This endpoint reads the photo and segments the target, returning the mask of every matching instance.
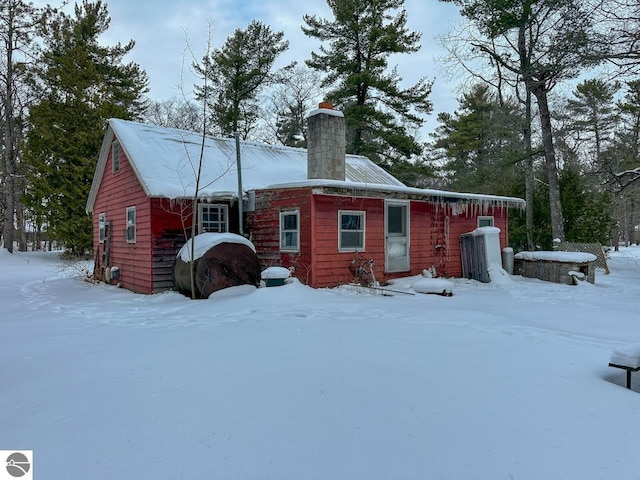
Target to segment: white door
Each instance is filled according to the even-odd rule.
[[[400,272],[409,270],[409,202],[397,201],[385,201],[385,232],[386,236],[385,245],[385,272]]]

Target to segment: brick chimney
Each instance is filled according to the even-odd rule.
[[[346,134],[344,117],[342,112],[333,109],[333,105],[328,102],[321,102],[318,108],[310,112],[308,119],[307,145],[308,159],[308,179],[320,179],[345,180],[345,170]]]

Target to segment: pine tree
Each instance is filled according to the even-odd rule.
[[[113,117],[128,119],[138,118],[145,108],[145,95],[148,83],[146,74],[134,63],[123,64],[122,59],[134,46],[133,40],[125,45],[106,47],[99,44],[98,37],[107,31],[110,21],[106,5],[99,1],[94,3],[84,0],[81,5],[75,5],[75,17],[60,13],[54,16],[45,28],[45,48],[37,78],[42,91],[42,101],[30,110],[28,134],[24,159],[29,163],[29,186],[27,200],[36,215],[45,220],[49,237],[64,244],[70,253],[78,255],[90,250],[92,242],[91,219],[84,211],[107,120]]]
[[[622,131],[617,134],[624,138],[624,153],[616,155],[619,159],[625,160],[617,163],[611,173],[615,175],[624,170],[636,170],[635,175],[620,177],[620,186],[626,186],[634,182],[640,181],[640,81],[636,80],[627,82],[626,93],[623,100],[617,104],[619,114],[622,121]]]
[[[576,163],[564,166],[560,179],[562,200],[565,216],[565,225],[566,237],[568,241],[606,244],[609,238],[613,222],[611,218],[611,198],[608,193],[595,191],[589,186],[584,174]]]
[[[516,170],[516,164],[525,158],[522,139],[525,119],[515,102],[506,101],[501,104],[486,84],[477,84],[459,99],[459,110],[452,114],[440,114],[438,118],[442,125],[436,130],[434,147],[444,150],[446,162],[443,168],[449,180],[449,188],[459,191],[470,191],[493,194],[513,194],[507,191],[511,182],[509,178],[522,174],[522,169]]]
[[[568,99],[564,114],[570,119],[572,130],[578,139],[588,141],[587,149],[588,161],[595,162],[595,167],[599,170],[603,162],[602,154],[610,137],[619,121],[619,117],[615,111],[614,97],[620,86],[616,83],[608,83],[599,79],[588,79],[578,84],[573,93],[573,98]]]
[[[327,44],[320,47],[319,52],[312,52],[307,64],[311,67],[326,74],[322,85],[329,88],[328,98],[344,112],[347,131],[347,152],[365,155],[388,169],[396,162],[422,153],[422,147],[412,133],[424,123],[420,115],[430,113],[432,105],[428,98],[431,91],[431,82],[422,77],[415,85],[405,89],[400,87],[401,78],[395,68],[389,68],[389,57],[396,54],[409,54],[419,51],[420,33],[409,31],[406,26],[407,14],[403,8],[404,0],[326,0],[334,15],[332,21],[312,15],[305,15],[302,29],[305,34]]]
[[[604,190],[608,191],[606,197],[611,200],[611,214],[616,218],[617,225],[624,225],[624,219],[620,217],[620,212],[625,209],[620,207],[625,203],[617,193],[615,184],[611,182],[611,173],[620,159],[608,154],[615,138],[614,134],[620,123],[620,117],[616,109],[614,97],[620,87],[617,82],[607,82],[597,78],[586,80],[578,84],[573,93],[573,98],[568,99],[564,113],[570,120],[571,130],[578,145],[584,157],[583,162],[587,174],[591,174],[592,184],[585,190],[592,190],[594,196]],[[589,202],[592,209],[599,203],[592,198]],[[567,228],[571,226],[570,219],[566,219]],[[599,217],[595,211],[594,220]]]
[[[222,48],[214,50],[202,59],[202,63],[193,66],[200,75],[208,75],[208,88],[196,87],[197,99],[206,101],[212,114],[212,123],[215,127],[215,133],[225,136],[232,136],[238,131],[245,140],[252,131],[259,116],[260,109],[256,99],[261,90],[272,78],[272,67],[278,56],[288,48],[288,43],[284,38],[283,32],[273,32],[270,27],[254,19],[244,30],[238,29],[227,39]]]
[[[613,231],[614,243],[617,249],[618,241],[620,236],[630,242],[636,241],[637,236],[635,229],[640,217],[640,81],[627,81],[624,99],[617,104],[617,110],[620,120],[617,126],[615,137],[603,154],[603,165],[606,169],[607,182],[613,197],[614,213],[617,229]]]

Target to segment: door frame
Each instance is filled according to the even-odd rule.
[[[400,272],[405,272],[410,270],[410,200],[391,200],[385,199],[384,204],[384,224],[385,246],[385,272],[391,273]],[[405,236],[395,236],[391,237],[389,234],[389,224],[388,219],[389,213],[388,209],[390,206],[397,207],[404,207],[405,211]],[[390,268],[389,256],[390,252],[390,246],[395,243],[406,243],[406,257],[396,257],[399,258],[404,258],[404,263],[399,266]]]

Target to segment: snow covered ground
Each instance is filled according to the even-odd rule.
[[[610,256],[611,275],[598,271],[595,285],[568,286],[503,275],[490,284],[453,279],[453,297],[420,294],[385,296],[343,290],[314,290],[297,283],[194,302],[174,292],[146,297],[113,287],[85,283],[79,268],[66,265],[51,254],[0,255],[0,449],[34,450],[34,478],[46,480],[191,479],[640,479],[640,373],[634,374],[632,391],[624,389],[625,371],[608,367],[610,351],[626,343],[640,343],[640,247],[630,247]],[[395,283],[392,288],[408,291],[415,278]]]

